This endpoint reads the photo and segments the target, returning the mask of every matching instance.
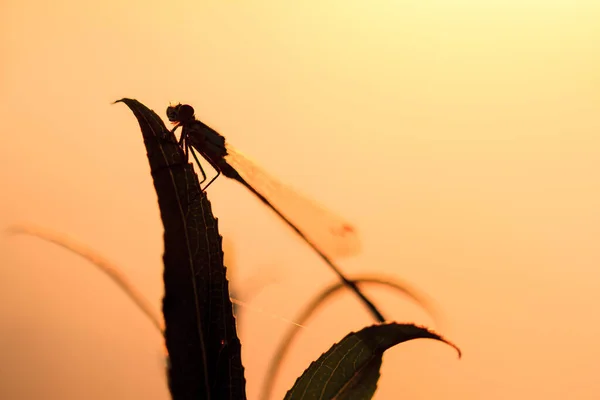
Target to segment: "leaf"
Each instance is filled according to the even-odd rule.
[[[455,348],[460,359],[461,355],[460,349],[450,342],[425,328],[409,324],[388,323],[388,324],[374,325],[349,334],[340,342],[334,345],[309,366],[286,395],[285,399],[289,400],[308,399],[335,399],[354,400],[371,399],[376,389],[383,353],[388,349],[402,342],[420,338],[427,338],[441,341]]]
[[[93,250],[82,245],[65,236],[53,232],[30,226],[22,225],[13,225],[6,230],[10,234],[20,234],[29,235],[57,245],[78,255],[87,260],[103,272],[115,283],[120,287],[123,291],[150,320],[162,335],[163,333],[163,322],[161,317],[153,308],[149,301],[143,295],[130,281],[122,271],[116,266]]]
[[[154,182],[164,229],[164,273],[165,295],[163,301],[163,312],[165,323],[165,339],[170,358],[169,377],[169,387],[173,399],[240,400],[246,399],[244,371],[241,361],[241,345],[237,336],[223,260],[222,240],[206,194],[201,191],[197,176],[176,142],[173,134],[169,132],[158,115],[134,99],[123,99],[118,101],[124,103],[132,110],[140,125]]]
[[[263,400],[270,400],[278,374],[286,354],[293,343],[295,338],[299,332],[300,326],[304,326],[313,314],[330,298],[342,290],[348,287],[341,282],[337,282],[325,288],[307,304],[297,317],[293,318],[296,324],[291,325],[284,336],[276,350],[269,364],[265,379],[264,379],[259,398]],[[362,275],[351,279],[360,286],[368,284],[375,284],[389,287],[403,294],[424,308],[433,318],[438,317],[436,311],[427,297],[414,288],[409,284],[395,280],[395,278],[371,275]]]
[[[94,250],[66,236],[52,231],[29,225],[12,225],[5,230],[9,234],[21,234],[35,237],[63,248],[79,256],[88,261],[109,277],[135,304],[150,320],[154,326],[158,329],[161,335],[164,335],[164,330],[162,316],[157,313],[149,302],[124,273],[122,268],[119,267]],[[233,263],[233,259],[234,247],[233,243],[224,239],[223,241],[224,259],[229,264]],[[235,307],[236,303],[244,303],[241,296],[236,294],[230,288],[231,299],[234,310],[234,315],[237,320],[237,330],[240,326],[239,319],[241,311]],[[231,276],[232,268],[231,264],[227,273]],[[255,288],[256,291],[261,288]]]
[[[149,319],[159,332],[164,337],[164,323],[161,315],[156,312],[151,304],[129,279],[123,272],[123,269],[119,267],[94,250],[68,237],[55,232],[28,225],[12,225],[7,228],[6,233],[15,235],[20,234],[35,237],[63,248],[79,256],[88,261],[109,277],[134,303]],[[236,327],[239,332],[240,328],[240,318],[242,314],[241,310],[235,307],[236,304],[245,304],[239,296],[236,298],[232,290],[230,290],[231,298],[233,305],[234,316],[237,320]],[[223,239],[224,260],[227,260],[227,253],[232,254],[234,250],[234,244]],[[168,364],[168,353],[166,347],[164,349],[164,357]],[[232,259],[230,254],[228,263],[232,263]],[[231,276],[231,266],[228,272]]]

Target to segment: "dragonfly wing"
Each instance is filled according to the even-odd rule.
[[[360,250],[360,241],[356,229],[348,222],[339,216],[301,194],[290,187],[281,183],[269,175],[255,163],[229,145],[226,146],[228,154],[225,158],[228,164],[232,166],[247,183],[263,196],[293,224],[321,251],[330,258],[338,258],[356,255]]]

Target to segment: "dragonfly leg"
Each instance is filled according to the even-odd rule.
[[[219,169],[216,169],[217,173],[202,190],[202,191],[206,191],[206,190],[217,178],[221,173]]]
[[[177,129],[182,125],[178,124],[176,125],[175,125],[173,129],[169,130],[169,133],[173,136],[171,137],[175,137],[175,133]],[[181,138],[179,144],[181,145]]]
[[[183,143],[186,136],[183,130],[182,131],[182,132],[178,143],[181,147]],[[175,130],[177,128],[176,126]]]
[[[206,181],[207,177],[205,172],[197,156],[195,151],[186,143],[186,157],[187,155],[188,148],[191,152],[198,166],[199,170],[202,175],[203,179],[200,181],[200,185],[204,182]]]
[[[177,142],[180,147],[184,150],[186,158],[186,161],[189,160],[189,155],[188,146],[189,146],[186,139],[186,133],[182,128],[182,130],[179,141]],[[177,127],[175,127],[172,132],[174,132]]]
[[[207,158],[207,160],[212,167],[214,168],[217,173],[202,190],[205,191],[218,177],[221,173],[220,168]]]
[[[182,140],[181,142],[180,140],[180,147],[183,151],[186,163],[187,162],[189,162],[189,146],[187,142]]]

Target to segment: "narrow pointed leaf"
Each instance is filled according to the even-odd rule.
[[[341,282],[337,282],[327,287],[311,300],[294,320],[297,324],[291,325],[282,339],[271,360],[261,389],[260,400],[270,400],[280,369],[286,354],[293,344],[296,337],[299,332],[300,326],[304,326],[314,313],[321,307],[334,295],[348,287]],[[424,308],[434,318],[438,317],[437,313],[427,296],[420,292],[409,284],[390,277],[377,276],[371,275],[361,275],[351,279],[361,287],[367,284],[377,284],[391,288],[403,294]]]
[[[51,231],[25,225],[14,225],[7,228],[7,233],[29,235],[59,246],[87,260],[108,276],[111,280],[119,286],[123,291],[150,320],[162,335],[164,329],[162,319],[158,313],[154,310],[151,304],[127,277],[121,269],[95,251],[67,237]]]
[[[169,386],[173,400],[193,399],[218,400],[242,400],[246,399],[244,372],[241,360],[241,346],[237,336],[223,260],[222,239],[218,231],[217,221],[212,214],[210,202],[201,190],[197,177],[174,138],[157,114],[134,99],[121,99],[132,110],[140,125],[154,182],[164,229],[164,275],[165,293],[163,301],[163,311],[165,323],[165,340],[170,359],[169,376]]]
[[[386,350],[400,343],[415,339],[426,338],[441,341],[455,348],[460,358],[461,352],[455,345],[427,329],[410,324],[389,323],[389,324],[374,325],[348,335],[310,365],[296,382],[284,399],[291,400],[304,400],[313,399],[326,400],[333,399],[356,400],[371,399],[376,389],[383,354]]]

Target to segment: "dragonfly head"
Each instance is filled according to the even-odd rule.
[[[193,107],[189,105],[183,104],[179,104],[171,105],[167,108],[166,113],[169,121],[176,123],[184,123],[195,120],[195,112]]]

